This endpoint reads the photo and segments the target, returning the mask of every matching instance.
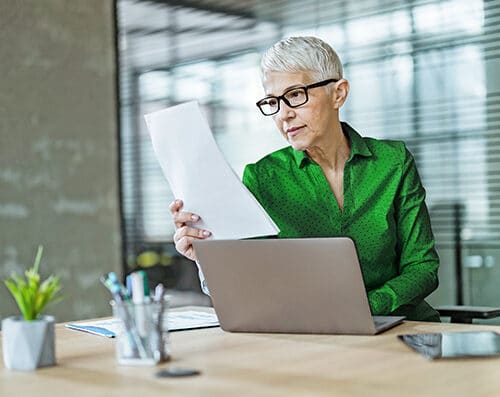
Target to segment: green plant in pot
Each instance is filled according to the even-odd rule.
[[[10,369],[29,371],[41,367],[55,365],[55,336],[54,329],[55,321],[53,316],[43,314],[48,304],[53,303],[61,299],[60,293],[61,289],[60,279],[53,274],[42,282],[38,271],[43,251],[43,247],[39,245],[33,267],[25,271],[24,278],[14,274],[4,282],[17,304],[22,316],[14,316],[6,318],[2,321],[2,347],[5,366]]]

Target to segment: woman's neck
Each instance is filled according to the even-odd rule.
[[[340,122],[338,122],[333,127],[325,137],[326,137],[325,141],[306,149],[305,151],[312,160],[320,166],[324,170],[329,170],[336,171],[343,170],[345,163],[350,155],[350,143],[347,137],[344,134]]]

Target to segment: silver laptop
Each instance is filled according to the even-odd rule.
[[[399,324],[405,317],[385,316],[372,316],[367,297],[354,242],[348,238],[335,238],[224,240],[202,240],[193,242],[221,326],[224,330],[238,332],[352,334],[373,335]]]

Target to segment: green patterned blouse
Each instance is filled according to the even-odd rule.
[[[247,165],[244,172],[243,181],[281,230],[278,238],[326,237],[347,236],[353,239],[356,245],[373,315],[399,314],[413,320],[439,321],[439,315],[424,300],[438,285],[437,275],[439,259],[435,249],[428,211],[424,201],[425,195],[413,158],[402,142],[362,137],[346,123],[342,123],[343,132],[350,140],[351,152],[344,169],[344,207],[340,209],[333,193],[320,167],[303,152],[287,147],[270,154],[254,164]]]

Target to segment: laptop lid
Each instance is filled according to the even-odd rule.
[[[347,237],[333,238],[279,239],[237,240],[201,240],[193,242],[217,314],[222,328],[227,331],[259,332],[350,334],[373,334],[377,332],[370,310],[354,242]],[[395,324],[404,318],[389,319]],[[390,327],[390,321],[382,325],[386,329]]]

